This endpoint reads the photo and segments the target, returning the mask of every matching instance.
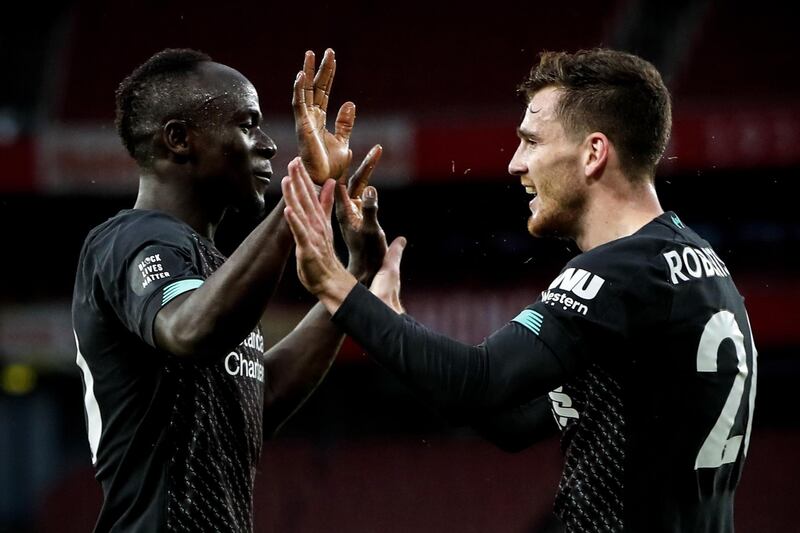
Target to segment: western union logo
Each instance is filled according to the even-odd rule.
[[[587,300],[591,300],[597,295],[605,280],[601,277],[579,268],[578,269],[570,267],[563,271],[548,287],[550,290],[559,289],[566,291],[571,292],[580,298]]]

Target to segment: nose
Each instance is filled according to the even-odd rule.
[[[522,156],[523,144],[521,141],[517,149],[508,165],[508,173],[515,176],[524,175],[527,171],[527,167]]]
[[[258,154],[270,160],[277,152],[277,147],[273,139],[266,134],[261,128],[258,128],[257,133],[255,149]]]

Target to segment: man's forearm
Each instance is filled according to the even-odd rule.
[[[160,347],[178,355],[195,356],[212,356],[226,352],[239,343],[258,322],[268,301],[280,280],[293,244],[291,233],[282,215],[284,204],[282,199],[266,219],[257,226],[239,246],[226,262],[196,290],[191,293],[169,312],[162,310],[156,320],[156,335],[160,342]]]
[[[508,325],[491,336],[480,346],[470,346],[429,330],[405,315],[398,315],[362,286],[355,286],[333,316],[333,322],[354,338],[373,358],[408,384],[420,390],[441,408],[475,414],[528,401],[560,385],[564,377],[562,365],[538,337],[516,324]]]

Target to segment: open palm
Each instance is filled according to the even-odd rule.
[[[334,133],[329,132],[326,128],[326,119],[329,96],[336,68],[335,56],[333,50],[327,49],[319,68],[315,75],[315,57],[313,51],[307,51],[304,60],[303,70],[299,72],[295,81],[292,103],[295,117],[295,125],[301,159],[315,184],[321,185],[328,179],[338,180],[345,174],[349,166],[352,154],[349,148],[349,141],[355,118],[355,105],[348,101],[341,106],[336,119]]]

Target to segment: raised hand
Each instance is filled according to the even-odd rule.
[[[345,175],[350,163],[352,154],[349,148],[349,141],[355,118],[355,104],[349,101],[344,103],[339,110],[336,120],[334,134],[326,130],[326,118],[329,96],[336,68],[335,55],[333,49],[327,49],[319,68],[315,76],[315,54],[311,51],[306,51],[304,61],[303,70],[299,72],[294,83],[292,103],[300,155],[304,164],[314,183],[321,185],[328,179],[338,180]]]
[[[396,312],[400,314],[406,313],[400,301],[400,265],[403,253],[407,240],[403,237],[397,237],[390,245],[385,255],[382,266],[375,276],[370,286],[370,291]]]
[[[336,257],[331,222],[334,182],[330,180],[325,182],[318,198],[312,181],[299,158],[295,158],[289,165],[289,175],[282,180],[281,185],[286,205],[284,214],[295,239],[298,277],[302,283],[312,294],[320,296],[333,293],[343,298],[356,282]]]
[[[335,194],[336,215],[349,253],[348,271],[364,284],[369,284],[381,266],[387,249],[387,243],[385,234],[377,219],[378,201],[376,188],[368,185],[372,173],[382,154],[382,147],[376,144],[370,151],[354,174],[350,178],[349,183],[342,177],[337,182]]]

